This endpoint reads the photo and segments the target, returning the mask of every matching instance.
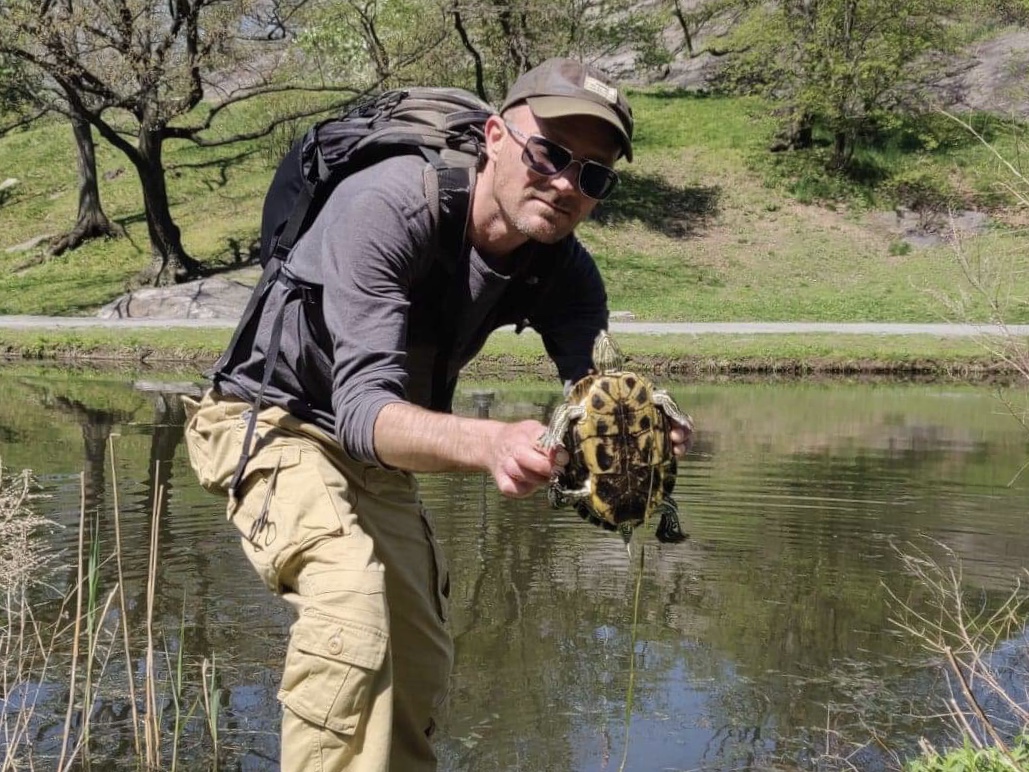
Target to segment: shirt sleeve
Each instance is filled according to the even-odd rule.
[[[348,177],[335,191],[318,219],[322,227],[309,233],[321,264],[325,326],[330,336],[327,346],[332,353],[332,398],[336,435],[344,451],[354,459],[379,464],[374,447],[374,423],[383,405],[406,400],[406,343],[411,289],[432,260],[428,213],[419,170],[415,186],[411,172],[420,169],[419,165],[400,166],[401,175],[379,167]]]

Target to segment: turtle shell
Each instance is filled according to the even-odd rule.
[[[675,485],[676,467],[665,414],[653,400],[654,386],[649,380],[633,372],[615,372],[588,376],[577,383],[569,396],[569,402],[582,407],[582,416],[569,424],[563,443],[569,454],[569,462],[555,484],[566,490],[587,488],[589,492],[578,504],[580,514],[607,527],[621,529],[637,527],[671,493]]]

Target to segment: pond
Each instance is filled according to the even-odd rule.
[[[423,496],[434,513],[452,570],[451,624],[457,650],[450,697],[439,735],[440,770],[665,770],[842,767],[885,770],[916,754],[919,737],[942,743],[950,725],[939,716],[950,693],[942,662],[898,624],[904,608],[936,614],[934,595],[909,555],[960,568],[962,594],[972,613],[999,608],[1029,563],[1029,481],[1019,475],[1029,458],[1029,435],[991,388],[955,384],[731,381],[668,384],[697,422],[696,442],[679,472],[676,496],[688,542],[664,546],[641,530],[628,553],[620,537],[587,524],[570,511],[552,512],[543,493],[524,500],[504,500],[482,474],[423,476]],[[114,554],[114,509],[118,509],[126,614],[137,681],[143,674],[152,512],[158,515],[152,630],[159,681],[166,682],[181,651],[186,704],[200,700],[203,660],[215,665],[220,769],[273,770],[278,754],[277,682],[292,613],[253,578],[217,498],[202,491],[192,477],[182,440],[182,411],[175,392],[191,388],[151,373],[106,374],[8,366],[0,371],[0,454],[7,470],[33,469],[45,496],[35,506],[64,527],[46,532],[46,548],[60,551],[59,569],[33,595],[44,617],[74,584],[80,510],[97,517],[101,556]],[[93,708],[91,755],[106,768],[133,768],[134,753],[120,639],[116,637]],[[55,646],[48,676],[5,702],[2,718],[31,703],[35,759],[56,758],[66,718],[69,635]],[[551,383],[466,383],[459,390],[457,412],[505,418],[546,417],[561,395]],[[197,706],[186,720],[178,753],[182,769],[210,768],[210,743]],[[1026,629],[1022,618],[995,649],[1017,694],[1025,695]],[[172,706],[167,689],[159,694],[167,765]],[[115,586],[115,563],[108,559],[101,568],[101,597]],[[99,636],[111,635],[119,615],[111,610]]]

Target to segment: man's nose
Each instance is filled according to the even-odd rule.
[[[552,183],[562,191],[573,191],[581,193],[578,182],[582,166],[582,162],[576,159],[571,162],[567,167],[558,174],[551,178]]]

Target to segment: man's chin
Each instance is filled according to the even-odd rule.
[[[550,210],[556,216],[527,216],[519,224],[519,231],[528,238],[541,243],[548,244],[558,243],[574,230],[574,223],[565,215],[558,216],[557,210]]]

